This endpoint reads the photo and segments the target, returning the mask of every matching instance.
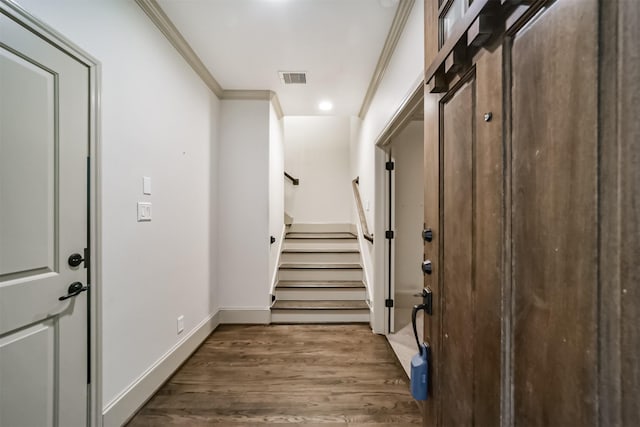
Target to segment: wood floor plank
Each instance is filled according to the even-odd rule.
[[[150,400],[129,423],[130,427],[149,426],[193,426],[218,425],[241,426],[299,425],[310,426],[398,426],[421,425],[420,409],[410,395],[407,378],[384,337],[373,334],[367,325],[226,325],[218,328],[160,390]]]

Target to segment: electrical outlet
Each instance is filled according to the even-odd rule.
[[[183,332],[184,328],[184,315],[180,315],[177,319],[177,333],[178,335]]]

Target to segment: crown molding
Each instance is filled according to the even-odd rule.
[[[227,90],[223,89],[166,14],[156,0],[135,0],[141,9],[148,15],[151,20],[187,62],[214,94],[221,100],[229,99],[238,100],[267,100],[272,103],[279,119],[282,119],[284,115],[278,96],[274,91],[268,90]]]
[[[212,75],[204,64],[182,35],[162,9],[156,0],[135,0],[141,9],[148,15],[151,20],[165,36],[203,81],[218,98],[222,98],[224,90]]]
[[[282,119],[284,115],[279,99],[275,91],[267,90],[224,90],[220,99],[227,100],[266,100],[271,102],[279,119]]]
[[[278,119],[282,119],[284,116],[283,110],[279,100],[279,98],[276,92],[273,92],[273,95],[271,99],[273,106],[277,115]]]
[[[156,0],[135,0],[138,5],[165,36],[214,94],[220,99],[253,100],[270,100],[280,120],[284,115],[276,92],[269,90],[227,90],[223,89],[166,14]],[[416,0],[399,0],[399,4],[380,56],[359,112],[359,117],[363,119],[382,80],[414,4]]]
[[[364,119],[369,107],[387,69],[392,56],[414,5],[415,0],[400,0],[398,7],[382,50],[359,112],[358,117]]]
[[[227,100],[268,100],[270,101],[275,94],[275,92],[268,90],[224,90],[221,98]]]

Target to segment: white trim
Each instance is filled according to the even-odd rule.
[[[416,80],[411,91],[404,97],[393,116],[389,120],[381,132],[376,140],[375,145],[387,151],[394,140],[392,139],[399,134],[412,120],[413,116],[418,109],[424,110],[424,78],[422,71]]]
[[[204,320],[153,364],[127,388],[105,407],[103,415],[103,423],[104,427],[120,426],[126,423],[154,394],[164,383],[191,355],[216,328],[220,323],[220,312],[217,312]]]
[[[90,303],[91,322],[90,327],[91,374],[90,425],[97,427],[102,427],[101,409],[102,405],[102,317],[102,254],[101,250],[102,234],[102,174],[99,160],[102,156],[102,147],[100,138],[101,132],[101,82],[102,76],[100,63],[90,67],[90,75],[91,79],[90,88],[92,92],[90,104],[94,107],[90,117],[91,125],[91,135],[95,135],[95,140],[90,145],[90,166],[91,170],[90,177],[91,181],[90,190],[90,232],[91,237],[90,248],[91,276],[90,281],[93,293]]]
[[[397,230],[396,217],[396,170],[384,171],[385,183],[385,215],[384,222],[388,229]],[[395,292],[396,288],[395,278],[396,276],[396,266],[395,262],[396,248],[396,239],[389,239],[385,245],[385,277],[383,281],[385,290],[385,300],[390,299],[395,302],[396,298]],[[397,332],[395,325],[395,303],[394,306],[389,308],[385,308],[385,334],[393,333]],[[386,162],[395,162],[392,151],[386,152]],[[390,179],[392,188],[388,185]]]
[[[220,324],[271,324],[271,311],[269,307],[234,307],[232,308],[220,308]]]
[[[386,245],[379,242],[383,239],[377,239],[372,256],[374,284],[373,285],[373,301],[372,314],[373,330],[375,333],[384,334],[385,330],[385,315],[387,311],[385,305],[385,259]],[[384,195],[386,190],[385,179],[386,170],[385,169],[385,152],[380,149],[375,149],[374,184],[375,189],[374,206],[375,211],[374,222],[374,234],[383,237],[386,229],[385,216],[385,206]]]
[[[279,99],[275,91],[267,90],[227,90],[223,89],[177,28],[163,10],[156,0],[134,0],[156,26],[215,95],[220,99],[266,100],[271,102],[276,112],[278,119],[282,119],[284,115]]]
[[[400,0],[399,4],[388,34],[366,93],[358,115],[359,119],[364,119],[373,99],[382,80],[398,43],[415,2],[415,0]]]
[[[285,237],[286,230],[286,226],[284,224],[282,230],[279,241],[278,239],[277,243],[277,256],[275,264],[274,272],[271,279],[270,295],[275,295],[275,289],[277,281],[280,262],[281,257],[282,253],[283,244]]]
[[[143,11],[147,14],[150,19],[169,41],[209,88],[218,98],[222,98],[224,90],[210,72],[189,44],[155,0],[136,0],[136,2]]]
[[[279,120],[283,118],[283,112],[277,93],[270,90],[223,90],[220,99],[227,100],[267,100],[271,102]]]
[[[275,110],[277,116],[280,121],[284,116],[284,113],[278,97],[277,93],[272,91],[273,95],[270,100]]]
[[[276,93],[270,90],[227,90],[223,89],[177,28],[155,0],[135,0],[141,9],[148,15],[151,20],[216,96],[220,99],[267,99],[271,101],[280,120],[285,115]],[[415,0],[399,0],[399,4],[371,79],[358,115],[363,120],[368,110],[387,69],[414,5]],[[265,98],[263,93],[271,93],[269,97]]]

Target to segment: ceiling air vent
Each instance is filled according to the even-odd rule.
[[[279,72],[280,80],[285,84],[306,84],[306,72]]]

